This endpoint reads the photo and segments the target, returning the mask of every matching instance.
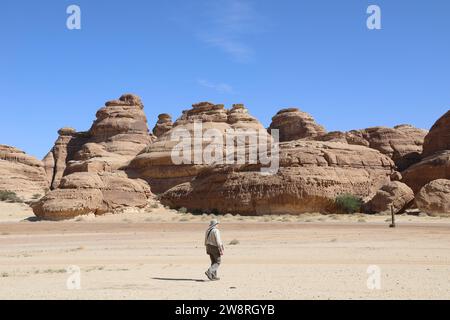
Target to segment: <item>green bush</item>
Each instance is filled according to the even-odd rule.
[[[15,192],[7,191],[0,191],[0,201],[10,202],[15,203],[21,203],[24,201],[20,198],[19,198]]]
[[[344,194],[336,197],[335,202],[336,207],[339,212],[344,213],[349,213],[347,214],[359,212],[363,203],[361,199],[353,195],[349,194]]]

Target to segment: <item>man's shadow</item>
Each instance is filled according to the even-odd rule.
[[[208,280],[199,279],[181,278],[169,278],[153,277],[152,279],[156,280],[167,281],[177,281],[194,282],[205,282]]]

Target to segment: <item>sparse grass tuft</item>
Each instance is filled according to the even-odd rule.
[[[42,272],[44,273],[50,274],[57,273],[65,273],[67,272],[66,269],[47,269]]]
[[[240,243],[239,240],[235,239],[231,240],[233,241],[230,241],[229,245],[238,245]]]
[[[36,200],[41,198],[41,195],[39,194],[34,194],[32,197],[32,199]]]

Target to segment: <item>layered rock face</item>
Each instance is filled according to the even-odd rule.
[[[29,200],[35,195],[44,195],[49,186],[43,163],[37,159],[16,148],[4,145],[0,145],[0,191],[8,191],[15,192],[17,195],[25,200]]]
[[[124,207],[145,207],[153,192],[160,193],[161,202],[173,208],[185,207],[189,210],[250,215],[279,214],[299,214],[309,212],[336,213],[334,200],[338,195],[351,194],[361,198],[370,212],[387,212],[392,206],[395,212],[402,212],[412,201],[416,192],[415,202],[420,209],[431,214],[447,214],[450,172],[450,130],[449,111],[437,121],[429,133],[408,125],[401,125],[393,128],[377,127],[345,132],[326,132],[311,116],[295,108],[281,110],[274,118],[268,131],[242,104],[236,104],[229,110],[222,105],[205,102],[195,104],[173,123],[169,114],[161,114],[153,130],[154,135],[149,134],[142,102],[137,96],[128,94],[109,102],[96,113],[96,119],[88,132],[77,132],[71,128],[62,128],[53,148],[41,162],[12,147],[0,146],[0,190],[10,190],[29,197],[35,194],[44,194],[49,185],[53,189],[32,206],[37,217],[52,220],[61,220],[92,213],[98,215],[119,210]],[[272,174],[262,173],[261,153],[252,159],[252,152],[273,142],[270,133],[279,129],[279,169]],[[244,153],[244,162],[235,162]],[[233,148],[229,148],[230,132]],[[266,150],[266,156],[274,151]]]
[[[152,196],[148,184],[138,179],[134,180],[128,178],[124,172],[106,173],[108,172],[81,172],[65,176],[61,180],[59,188],[51,191],[43,198],[38,202],[33,205],[33,210],[36,216],[42,219],[49,220],[61,220],[68,219],[83,215],[90,214],[100,215],[124,207],[146,207],[148,198]]]
[[[419,162],[422,151],[422,147],[427,131],[408,125],[400,125],[393,128],[381,127],[375,127],[358,130],[354,130],[347,132],[332,132],[326,135],[317,138],[317,140],[326,141],[335,141],[346,142],[350,144],[363,145],[377,150],[393,159],[399,171],[403,171],[413,164]]]
[[[66,219],[90,213],[101,214],[117,210],[122,207],[142,207],[147,205],[147,200],[151,195],[147,182],[129,179],[125,172],[121,170],[142,150],[156,138],[148,133],[146,116],[143,111],[143,104],[137,96],[128,94],[122,96],[117,100],[109,101],[97,112],[96,119],[88,132],[78,134],[74,129],[66,128],[59,130],[59,137],[50,153],[45,157],[44,161],[48,176],[53,190],[32,207],[37,216],[44,219],[57,220]]]
[[[431,215],[448,216],[450,215],[450,180],[446,179],[439,179],[430,182],[424,186],[416,196],[416,199],[415,199],[417,207],[422,211],[427,213]]]
[[[414,191],[405,184],[398,181],[392,181],[382,186],[377,192],[375,196],[367,203],[366,207],[368,212],[375,213],[390,213],[392,208],[395,214],[403,211],[414,199]]]
[[[46,171],[53,189],[57,188],[63,176],[77,172],[100,172],[107,171],[112,172],[128,165],[129,161],[156,138],[148,133],[147,119],[143,110],[143,105],[138,96],[127,94],[116,100],[109,101],[97,112],[96,119],[88,132],[77,132],[71,128],[64,128],[59,131],[59,137],[53,148],[44,159]]]
[[[272,119],[272,122],[269,128],[269,132],[274,129],[279,129],[279,139],[281,142],[307,138],[312,138],[326,134],[326,130],[321,125],[317,124],[311,115],[296,108],[281,109]]]
[[[246,165],[220,166],[211,167],[203,170],[191,181],[176,186],[162,194],[161,199],[162,203],[171,207],[185,207],[191,210],[206,210],[222,213],[233,213],[249,215],[280,214],[298,214],[308,212],[334,212],[334,200],[337,195],[348,193],[367,199],[373,195],[381,186],[389,182],[389,177],[393,170],[394,164],[391,159],[375,150],[364,147],[339,143],[297,140],[280,144],[280,170],[274,175],[262,175],[259,171],[259,166]]]
[[[223,105],[206,102],[202,102],[193,105],[191,109],[183,111],[182,115],[173,125],[172,129],[160,136],[157,141],[149,145],[145,151],[132,160],[127,170],[128,174],[133,177],[138,177],[146,180],[151,186],[153,192],[157,193],[161,193],[177,185],[191,180],[198,175],[201,170],[210,166],[212,164],[205,163],[202,152],[205,147],[212,144],[212,140],[202,135],[214,129],[217,133],[224,134],[228,130],[241,130],[241,131],[252,130],[264,133],[269,141],[271,139],[260,122],[250,115],[244,106],[240,104],[234,104],[231,110],[226,110]],[[183,133],[187,133],[192,139],[188,142],[192,151],[190,155],[190,161],[185,161],[180,164],[175,164],[172,156],[172,152],[176,146],[181,142],[173,137]],[[226,156],[219,156],[222,160]],[[223,145],[227,142],[222,140]]]
[[[435,123],[425,138],[423,149],[422,159],[420,162],[413,165],[403,172],[403,181],[413,189],[416,194],[424,185],[434,180],[441,179],[450,179],[450,110]]]
[[[173,125],[172,119],[170,115],[163,113],[165,114],[160,114],[158,117],[158,121],[153,129],[153,133],[157,138],[163,135],[171,129],[172,129]]]
[[[439,119],[437,121],[430,130],[429,134],[426,136],[423,148],[423,157],[427,157],[432,155],[438,152],[446,150],[450,150],[450,109]]]
[[[89,137],[88,133],[82,132],[78,133],[72,128],[63,128],[58,131],[59,136],[55,143],[54,147],[52,149],[43,159],[44,166],[51,189],[56,189],[59,185],[60,181],[64,174],[67,166],[68,161],[74,158],[74,154],[80,149],[82,145],[88,141]]]
[[[402,173],[403,177],[402,181],[408,185],[416,193],[426,184],[434,180],[441,179],[450,179],[450,150],[447,151],[439,152],[431,156],[425,158],[420,162],[412,166]]]
[[[77,172],[93,172],[114,171],[126,166],[132,158],[153,141],[154,137],[149,135],[146,116],[143,110],[143,104],[137,96],[128,94],[120,97],[120,99],[107,102],[104,107],[97,112],[97,117],[88,133],[90,137],[88,142],[82,145],[81,149],[77,151],[69,162],[66,170],[66,174]]]

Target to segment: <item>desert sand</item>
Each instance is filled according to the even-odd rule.
[[[219,217],[226,250],[220,270],[221,281],[214,282],[206,281],[204,274],[209,262],[203,246],[203,233],[212,215],[193,215],[166,209],[161,207],[98,217],[85,217],[63,222],[34,221],[32,211],[24,204],[0,203],[0,299],[450,299],[450,218],[397,215],[397,229],[388,228],[388,216],[306,214],[299,216],[280,216],[252,217],[230,216]],[[381,288],[372,290],[367,287],[367,267],[377,265],[381,271]],[[81,289],[68,291],[66,284],[69,274],[67,268],[74,265],[80,268]]]

